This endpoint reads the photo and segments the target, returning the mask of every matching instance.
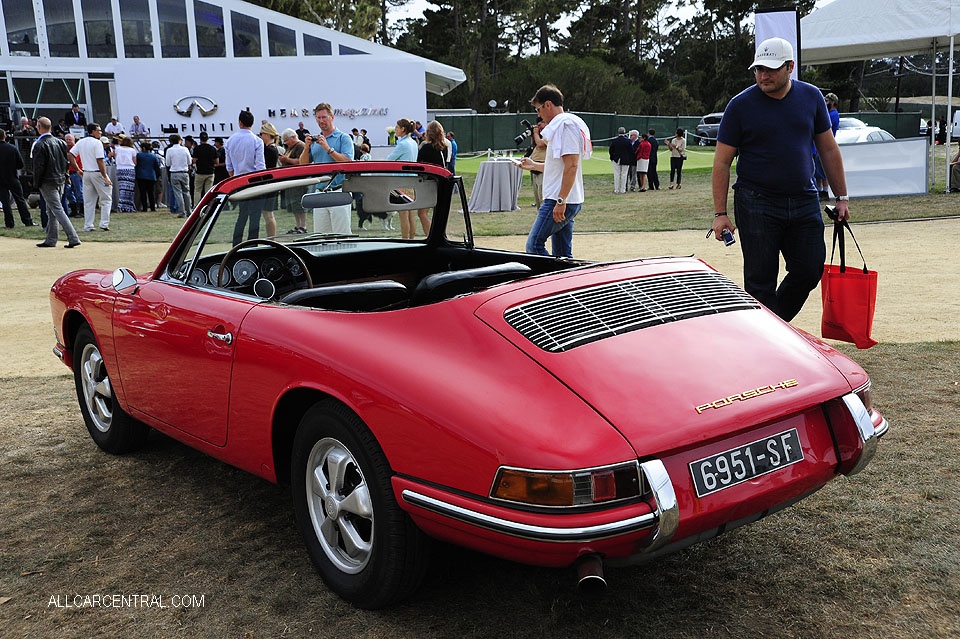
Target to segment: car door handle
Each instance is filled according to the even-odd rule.
[[[233,336],[231,332],[223,333],[218,333],[208,330],[207,333],[208,337],[215,339],[228,345],[232,343],[233,339]]]

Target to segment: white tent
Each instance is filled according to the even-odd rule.
[[[952,104],[953,55],[955,39],[960,33],[960,0],[835,0],[801,19],[801,62],[806,65],[894,57],[948,49],[950,53],[948,88],[948,104]],[[948,165],[946,175],[948,191],[950,175]],[[935,95],[935,74],[933,82]]]

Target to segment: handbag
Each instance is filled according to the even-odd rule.
[[[847,221],[838,219],[834,207],[826,207],[826,212],[834,221],[833,244],[830,263],[825,265],[821,285],[823,311],[820,331],[823,337],[853,343],[860,349],[869,348],[879,343],[871,337],[872,325],[875,312],[878,272],[868,270],[861,250]],[[846,268],[844,233],[849,232],[856,245],[863,264],[862,269]],[[840,266],[833,264],[834,255],[838,242],[840,249]]]

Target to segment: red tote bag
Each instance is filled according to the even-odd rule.
[[[871,335],[876,302],[878,275],[876,271],[869,271],[864,260],[862,269],[846,268],[844,231],[849,232],[855,243],[863,261],[863,254],[846,220],[840,221],[835,218],[835,211],[827,210],[828,215],[835,220],[834,224],[833,247],[830,264],[825,265],[821,285],[823,312],[821,326],[822,337],[854,343],[860,349],[869,348],[879,343]],[[834,254],[839,241],[840,251],[840,266],[833,264]]]

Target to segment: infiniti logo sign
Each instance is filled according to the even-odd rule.
[[[188,117],[192,114],[194,107],[198,109],[202,116],[206,117],[211,115],[217,111],[218,105],[211,98],[203,96],[187,96],[180,99],[173,104],[174,110],[179,114]]]

